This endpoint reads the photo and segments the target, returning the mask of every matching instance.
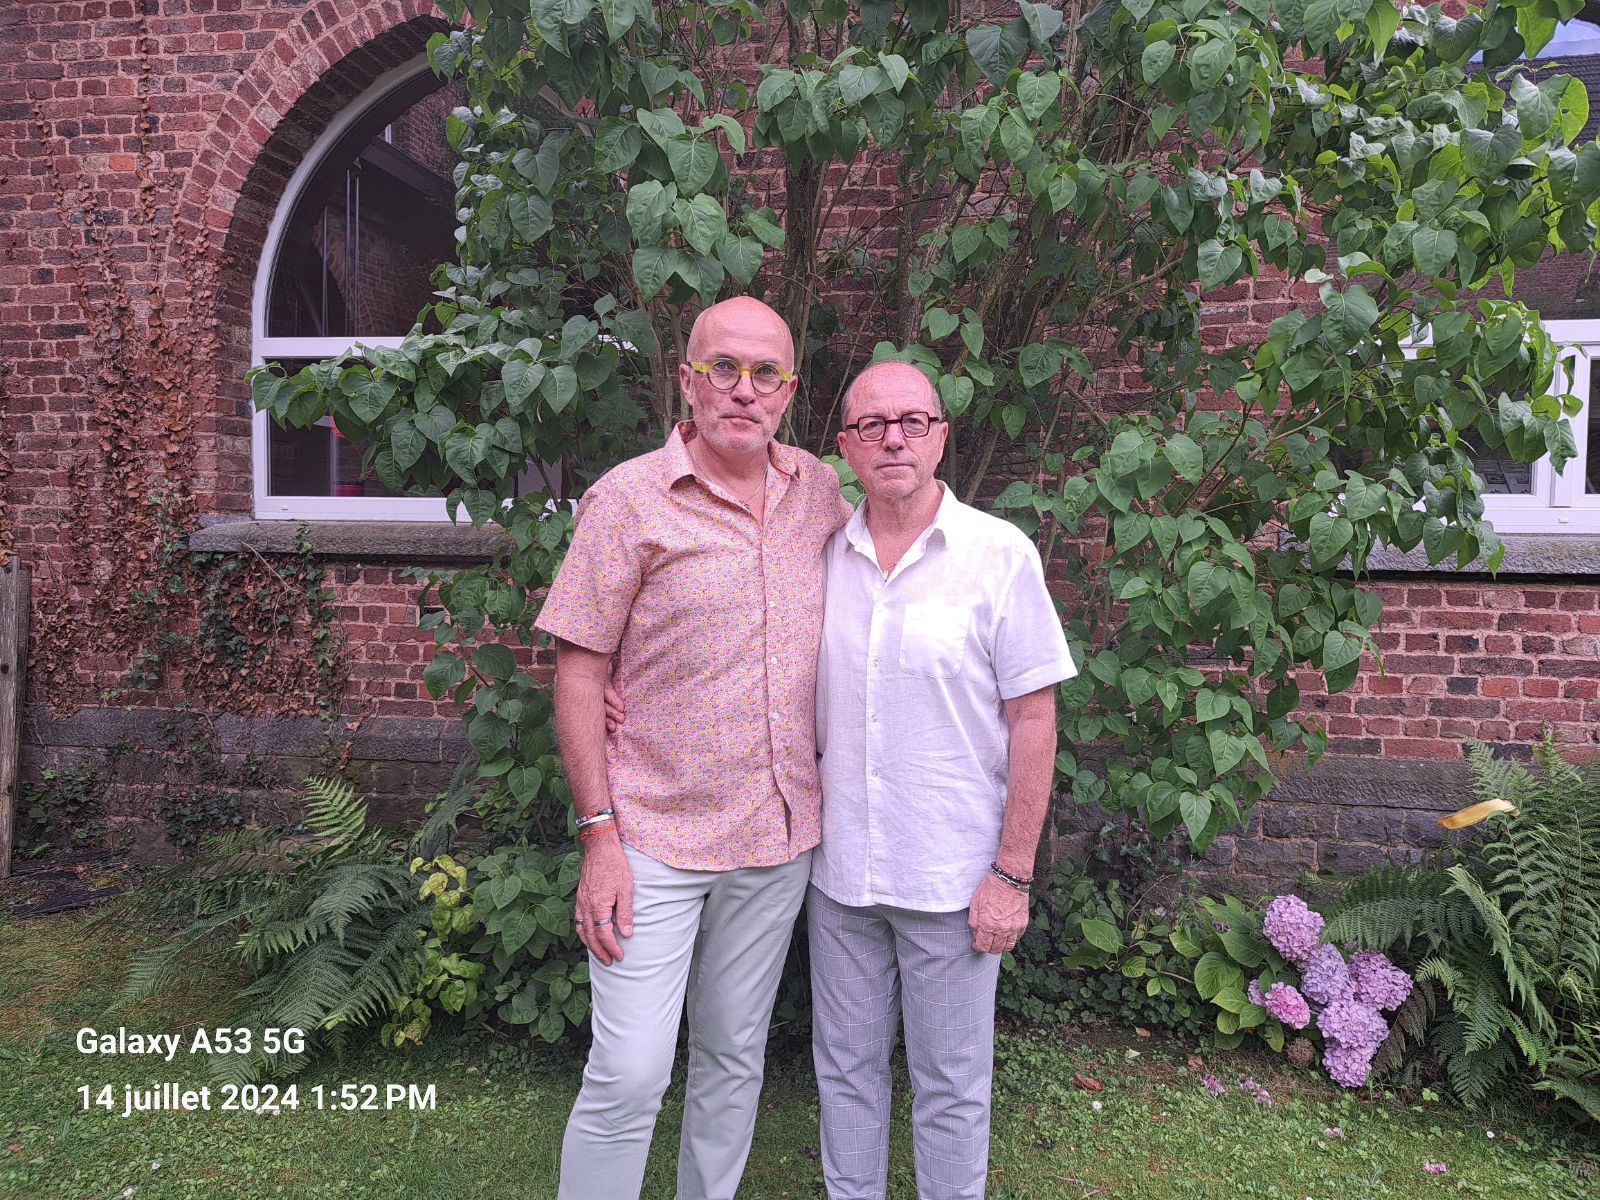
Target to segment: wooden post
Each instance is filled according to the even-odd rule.
[[[0,569],[0,880],[9,876],[13,843],[22,708],[24,699],[28,628],[31,609],[30,569],[14,554]]]

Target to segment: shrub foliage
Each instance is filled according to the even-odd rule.
[[[1488,818],[1496,824],[1468,857],[1453,864],[1386,868],[1357,881],[1330,916],[1329,933],[1372,948],[1419,958],[1418,975],[1441,984],[1446,996],[1426,1041],[1442,1060],[1460,1100],[1477,1105],[1530,1078],[1532,1087],[1570,1102],[1594,1121],[1600,1121],[1600,886],[1600,769],[1569,765],[1549,738],[1536,749],[1537,771],[1494,757],[1486,745],[1473,746],[1469,758],[1474,784],[1481,798],[1510,800],[1517,811]]]
[[[427,916],[416,885],[385,833],[368,827],[365,805],[346,782],[313,778],[306,783],[304,833],[290,835],[267,829],[244,829],[209,839],[197,854],[157,874],[142,891],[143,911],[174,909],[188,921],[175,938],[136,957],[120,1002],[127,1005],[181,983],[190,971],[236,968],[246,977],[234,1022],[243,1028],[301,1029],[308,1035],[304,1053],[214,1055],[211,1064],[221,1078],[246,1079],[265,1069],[295,1070],[320,1051],[340,1049],[348,1033],[384,1020],[417,985],[420,938]]]

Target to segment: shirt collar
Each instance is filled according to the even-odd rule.
[[[694,421],[690,419],[678,422],[670,434],[664,447],[665,456],[666,482],[669,487],[681,480],[695,475],[695,469],[688,450],[688,442],[698,435]],[[773,440],[768,443],[769,462],[772,467],[792,480],[798,478],[800,471],[799,454],[794,447]]]
[[[926,544],[936,532],[944,545],[949,546],[960,520],[960,510],[966,507],[955,496],[953,489],[942,481],[938,481],[942,491],[940,503],[932,522],[913,543],[913,547]],[[852,546],[859,550],[871,545],[872,541],[866,520],[870,499],[858,505],[845,527],[845,535]]]

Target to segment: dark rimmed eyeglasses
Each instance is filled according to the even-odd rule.
[[[877,417],[867,417],[842,428],[849,430],[854,430],[862,442],[877,442],[883,440],[890,425],[899,425],[905,438],[921,438],[930,432],[932,425],[947,420],[942,417],[934,417],[924,413],[908,413],[898,418],[888,419]]]
[[[794,379],[795,375],[773,363],[761,363],[745,369],[728,359],[718,359],[708,363],[692,362],[688,364],[693,371],[705,375],[712,387],[720,391],[728,392],[734,389],[742,376],[749,375],[753,389],[761,394],[772,394],[786,383]]]

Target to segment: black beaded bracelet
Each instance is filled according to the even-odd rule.
[[[1031,877],[1024,879],[1011,875],[1000,868],[997,862],[993,862],[990,869],[993,875],[1006,885],[1019,892],[1030,893],[1034,881]]]

